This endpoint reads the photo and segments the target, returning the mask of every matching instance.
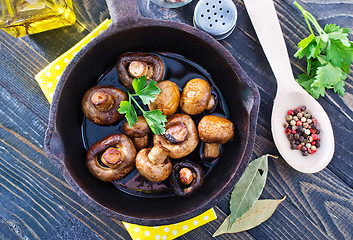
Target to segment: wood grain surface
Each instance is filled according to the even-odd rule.
[[[0,239],[131,239],[121,222],[102,215],[81,199],[64,180],[59,169],[46,158],[43,144],[50,106],[34,78],[35,74],[71,47],[109,16],[105,0],[73,0],[78,22],[73,26],[15,39],[0,31],[0,235]],[[218,236],[216,239],[353,239],[353,85],[353,73],[346,80],[346,93],[343,98],[331,91],[327,91],[325,98],[320,98],[319,102],[327,112],[333,125],[336,147],[335,155],[327,168],[316,174],[302,174],[292,169],[281,159],[270,159],[268,180],[261,198],[280,198],[287,196],[269,220],[257,227],[246,232]],[[258,86],[261,94],[261,103],[257,129],[257,134],[252,159],[267,153],[278,155],[270,130],[271,111],[276,88],[275,79],[260,46],[242,1],[234,0],[238,11],[237,27],[228,39],[220,41],[232,54]],[[298,42],[309,34],[306,24],[300,12],[293,4],[293,0],[274,0],[295,75],[301,74],[306,68],[305,59],[299,60],[293,57]],[[306,0],[298,2],[315,16],[321,25],[335,23],[343,27],[353,29],[353,0]],[[146,0],[138,0],[141,14],[146,17],[171,20],[191,24],[196,0],[183,8],[175,9],[162,8]],[[215,207],[218,219],[180,237],[179,239],[209,239],[229,213],[229,194]],[[352,32],[349,37],[352,42],[353,38]]]

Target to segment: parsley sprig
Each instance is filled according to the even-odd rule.
[[[323,97],[326,89],[332,89],[343,97],[345,92],[344,85],[345,85],[344,81],[350,72],[349,68],[353,59],[353,42],[348,40],[348,34],[351,29],[342,28],[334,24],[328,24],[322,29],[316,19],[307,11],[296,2],[293,4],[298,7],[303,14],[311,33],[309,36],[298,43],[299,50],[295,53],[294,57],[303,58],[305,55],[307,59],[307,72],[298,76],[297,81],[300,85],[316,99],[317,99],[321,96]],[[318,34],[316,37],[310,24],[314,26]]]
[[[122,101],[120,104],[119,113],[124,114],[131,128],[136,123],[137,119],[137,114],[135,109],[134,104],[139,108],[147,122],[153,133],[157,135],[165,134],[165,124],[167,120],[166,116],[158,109],[150,111],[145,111],[140,105],[134,97],[139,97],[142,101],[144,105],[148,105],[156,99],[156,95],[158,95],[161,91],[156,85],[157,82],[153,80],[147,84],[147,80],[145,76],[143,76],[137,79],[134,79],[132,84],[135,94],[131,93],[127,88],[126,90],[128,97],[128,101]]]

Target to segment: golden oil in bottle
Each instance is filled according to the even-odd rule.
[[[1,3],[0,8],[0,28],[14,37],[21,37],[29,34],[33,34],[57,28],[71,25],[75,23],[76,19],[72,6],[72,0],[0,0]]]

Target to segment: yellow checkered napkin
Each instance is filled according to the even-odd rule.
[[[142,226],[123,222],[126,229],[134,240],[149,240],[147,239],[160,240],[173,239],[184,234],[217,218],[217,217],[213,209],[209,209],[208,211],[198,216],[180,223],[168,225],[151,227]],[[84,46],[91,40],[102,32],[107,28],[111,21],[107,19],[83,39],[73,47],[50,64],[36,75],[35,78],[36,79],[48,100],[51,103],[53,95],[56,85],[59,80],[62,73],[69,62],[77,53]]]

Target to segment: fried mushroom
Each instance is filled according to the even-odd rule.
[[[154,140],[153,138],[154,146],[158,144],[162,146],[170,152],[168,156],[175,159],[183,157],[191,153],[197,146],[199,140],[196,127],[191,117],[185,114],[175,114],[167,117],[167,122],[165,126],[166,131],[164,135],[154,135]]]
[[[208,115],[203,117],[199,123],[198,128],[199,135],[201,140],[205,142],[204,151],[204,156],[207,158],[217,158],[220,154],[220,144],[224,144],[229,141],[234,137],[234,126],[232,122],[225,118],[220,116],[214,115]]]
[[[102,85],[104,86],[95,86],[89,89],[85,94],[82,100],[82,108],[83,112],[87,119],[97,124],[102,125],[109,125],[115,123],[123,117],[118,111],[121,101],[127,100],[126,93],[119,89],[112,86]]]
[[[128,122],[126,122],[123,126],[123,131],[127,136],[131,138],[134,144],[137,151],[147,147],[148,143],[148,134],[151,133],[151,130],[143,116],[138,116],[136,123],[131,128]]]
[[[194,192],[201,187],[204,181],[204,174],[202,169],[199,165],[195,163],[190,161],[184,160],[185,161],[180,161],[174,164],[173,165],[172,172],[169,179],[171,187],[177,196],[181,196],[183,197],[188,196]]]
[[[182,92],[180,100],[180,106],[182,110],[186,113],[190,115],[194,115],[199,114],[206,110],[210,110],[214,107],[215,103],[215,97],[211,93],[211,88],[208,82],[202,79],[194,78],[187,82]]]
[[[166,80],[164,81],[159,82],[155,85],[162,91],[156,97],[155,101],[149,105],[149,109],[152,110],[159,109],[163,114],[167,116],[175,113],[177,110],[179,106],[180,98],[180,92],[178,86],[173,82]]]
[[[126,176],[129,172],[133,170],[134,166],[134,161],[136,154],[136,150],[132,142],[128,137],[123,134],[114,134],[108,136],[92,145],[89,150],[86,157],[86,164],[89,170],[93,176],[101,180],[106,182],[110,182],[118,180]]]
[[[160,182],[166,179],[170,174],[172,169],[172,165],[168,157],[169,151],[160,145],[156,145],[152,148],[146,148],[139,151],[136,157],[135,164],[136,162],[136,167],[140,174],[150,181],[156,182]]]
[[[163,60],[159,56],[147,53],[139,52],[133,52],[131,53],[125,53],[121,55],[118,59],[116,66],[120,80],[123,84],[123,85],[132,90],[133,90],[132,83],[134,78],[138,78],[142,76],[146,76],[148,83],[153,79],[157,82],[162,81],[165,73],[165,66]]]

